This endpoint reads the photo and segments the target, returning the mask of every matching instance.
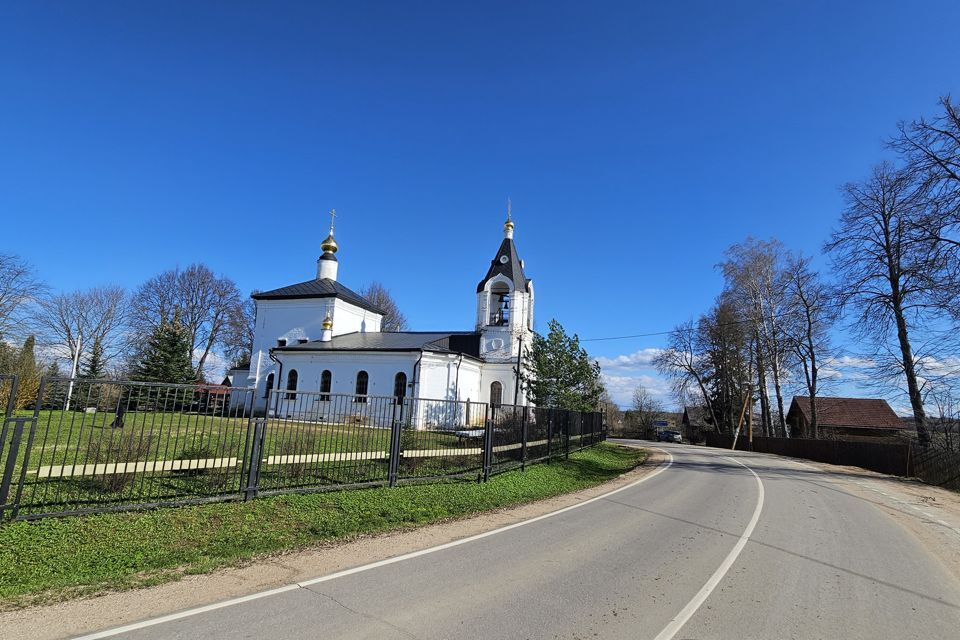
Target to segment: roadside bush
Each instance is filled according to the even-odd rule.
[[[282,456],[291,456],[308,455],[316,452],[317,436],[313,431],[304,431],[298,434],[286,435],[278,442],[277,453]],[[305,462],[292,462],[281,465],[278,474],[288,478],[301,479],[306,475],[309,463]]]
[[[92,480],[96,487],[106,492],[115,493],[128,489],[138,476],[132,472],[123,472],[122,464],[148,460],[153,450],[154,436],[152,432],[140,432],[133,430],[110,430],[109,434],[105,434],[87,445],[87,463],[98,464],[113,464],[121,466],[112,472],[96,475]]]

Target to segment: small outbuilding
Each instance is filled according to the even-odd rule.
[[[828,439],[853,440],[873,440],[897,437],[905,431],[904,423],[884,399],[829,397],[816,397],[816,406],[818,422],[818,437]],[[812,438],[812,400],[806,396],[794,396],[787,415],[787,421],[791,428],[791,437],[802,438]]]

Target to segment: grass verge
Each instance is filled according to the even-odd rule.
[[[258,556],[305,548],[320,542],[341,541],[360,536],[469,516],[484,511],[526,503],[597,485],[632,469],[645,459],[646,451],[605,443],[571,455],[568,461],[540,464],[496,476],[487,483],[439,483],[325,493],[277,496],[244,503],[224,503],[131,513],[118,513],[14,523],[0,528],[0,610],[63,600],[102,591],[146,586],[241,563]]]

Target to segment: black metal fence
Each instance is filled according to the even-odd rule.
[[[203,385],[177,385],[78,379],[43,379],[36,400],[28,410],[6,411],[0,451],[3,476],[0,486],[0,521],[214,501],[251,499],[259,495],[387,485],[454,477],[484,480],[499,472],[559,457],[602,441],[606,435],[601,414],[551,409],[452,401],[272,390],[267,398],[267,416],[254,416],[255,390]],[[0,377],[0,383],[17,381]]]
[[[855,466],[886,474],[908,477],[915,477],[928,484],[960,491],[960,448],[937,439],[926,445],[921,445],[916,438],[901,438],[879,442],[853,441],[834,439],[809,439],[754,437],[752,443],[742,435],[736,442],[736,449],[753,451],[806,459],[832,464]],[[732,449],[733,435],[708,432],[705,436],[707,446]]]

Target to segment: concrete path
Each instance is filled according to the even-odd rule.
[[[960,582],[919,539],[877,504],[831,480],[821,469],[773,456],[665,444],[673,459],[671,466],[626,489],[556,515],[461,544],[319,582],[297,586],[157,624],[150,623],[115,636],[132,639],[211,638],[654,638],[846,638],[960,638]]]

